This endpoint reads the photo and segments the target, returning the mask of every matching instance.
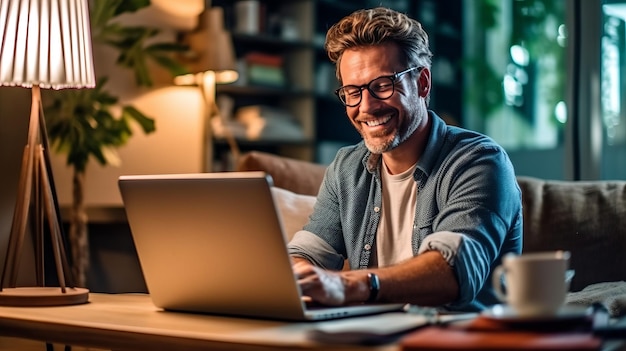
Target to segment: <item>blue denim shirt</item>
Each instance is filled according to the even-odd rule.
[[[414,176],[418,189],[417,203],[415,208],[412,245],[414,255],[431,250],[439,251],[454,269],[460,288],[459,299],[446,307],[452,310],[477,311],[499,302],[493,292],[491,272],[508,252],[520,253],[522,248],[522,211],[521,192],[516,180],[513,167],[505,151],[490,138],[475,132],[447,125],[431,111],[432,127],[426,147],[417,164]],[[327,170],[318,195],[314,210],[303,230],[296,233],[289,245],[289,254],[303,257],[324,268],[340,270],[346,257],[352,269],[368,268],[381,215],[382,193],[380,173],[381,155],[370,153],[362,142],[355,145],[341,148]]]

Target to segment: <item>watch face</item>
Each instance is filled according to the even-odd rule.
[[[376,301],[377,296],[379,291],[380,285],[379,279],[377,275],[373,273],[368,273],[369,285],[370,295],[367,301],[372,302]]]

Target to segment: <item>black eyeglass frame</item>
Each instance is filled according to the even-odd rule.
[[[391,75],[381,76],[375,78],[366,84],[358,86],[356,85],[345,85],[340,87],[333,92],[346,107],[356,107],[361,103],[363,94],[363,90],[367,89],[371,96],[377,99],[382,100],[386,100],[392,97],[395,92],[395,86],[396,82],[400,79],[400,77],[407,73],[417,69],[417,70],[421,71],[425,67],[415,66],[399,72],[395,73]],[[388,96],[383,98],[379,97],[375,91],[371,87],[372,83],[382,78],[386,78],[392,81],[391,88],[391,92]],[[339,92],[349,87],[358,89],[359,93],[359,98],[357,103],[353,104],[348,104],[345,100],[345,93],[343,99]]]

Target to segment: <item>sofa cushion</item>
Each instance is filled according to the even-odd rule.
[[[272,193],[280,214],[285,232],[288,242],[293,237],[296,232],[302,229],[307,222],[309,217],[313,210],[316,200],[316,196],[297,194],[288,190],[276,187],[272,187]],[[345,260],[343,270],[349,270],[350,268],[348,260]]]
[[[323,165],[308,162],[256,151],[251,151],[243,155],[238,162],[237,167],[237,171],[264,171],[272,176],[273,182],[275,186],[300,194],[309,195],[317,195],[320,186],[326,169]]]
[[[316,200],[316,196],[297,194],[285,189],[279,188],[274,186],[272,189],[272,193],[279,212],[282,219],[283,227],[289,241],[297,231],[301,230],[308,220],[309,215],[312,213]]]
[[[524,234],[524,252],[542,251],[562,249],[572,252],[570,265],[576,272],[571,285],[571,291],[577,291],[592,283],[626,280],[626,261],[623,257],[626,253],[626,181],[567,181],[545,180],[529,177],[517,176],[523,195]]]

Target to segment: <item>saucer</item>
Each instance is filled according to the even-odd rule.
[[[519,315],[511,306],[500,304],[499,305],[495,305],[483,311],[481,315],[487,318],[504,322],[515,322],[519,323],[536,322],[560,322],[570,320],[575,320],[584,318],[588,316],[589,312],[587,308],[583,306],[565,305],[555,314],[531,316]]]

